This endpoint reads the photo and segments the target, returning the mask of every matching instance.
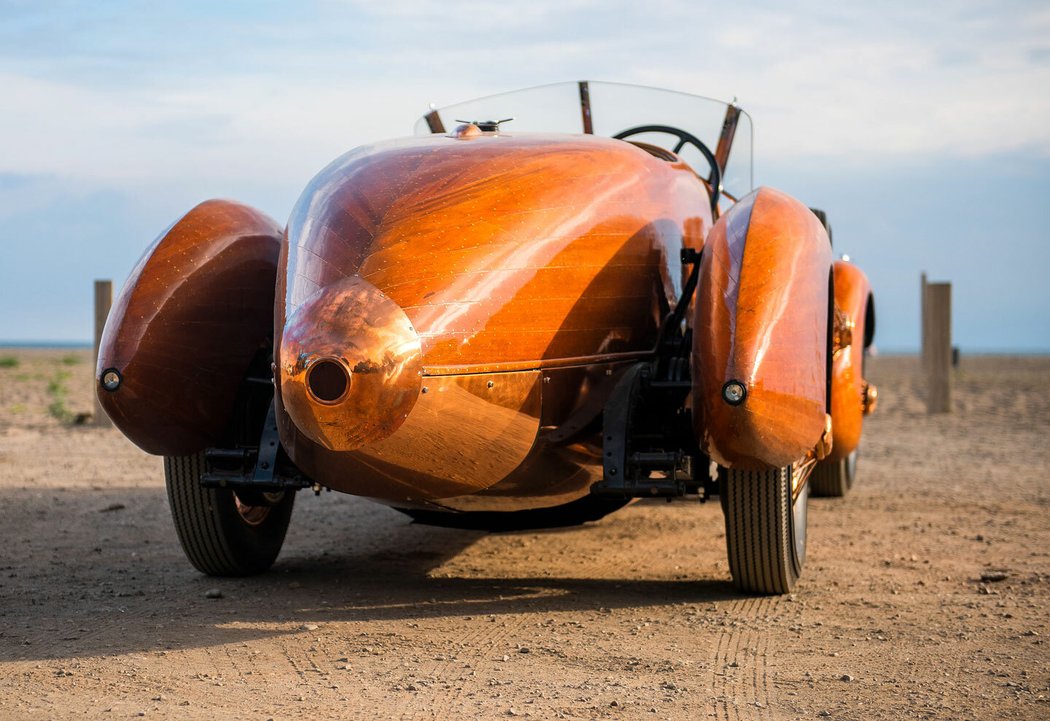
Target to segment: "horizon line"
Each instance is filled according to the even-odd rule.
[[[6,340],[0,339],[0,349],[84,349],[93,350],[94,345],[91,341],[77,340]],[[1041,356],[1050,355],[1050,347],[1021,348],[1015,347],[979,347],[968,348],[964,346],[957,346],[961,356],[988,355],[1004,355]],[[873,357],[886,356],[917,356],[921,353],[919,347],[901,347],[876,348],[877,352]]]

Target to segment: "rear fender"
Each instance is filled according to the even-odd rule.
[[[698,290],[692,354],[694,424],[700,446],[721,466],[750,469],[786,466],[814,451],[819,456],[826,452],[828,335],[830,299],[831,247],[821,221],[804,205],[778,190],[760,188],[735,204],[715,225],[704,248]],[[741,383],[746,391],[738,404],[726,400],[724,389],[731,383]]]
[[[833,421],[833,445],[828,460],[838,461],[847,458],[859,445],[866,404],[867,385],[863,375],[863,363],[865,348],[870,344],[874,329],[874,307],[870,283],[863,271],[848,261],[839,260],[834,263],[835,331],[832,346],[831,414]]]
[[[105,324],[96,371],[96,390],[103,409],[126,436],[144,451],[160,455],[188,455],[218,442],[229,428],[237,393],[252,359],[272,342],[274,298],[277,260],[284,233],[274,220],[252,209],[230,201],[210,200],[195,207],[163,233],[145,253],[127,281]],[[120,374],[118,388],[107,391],[100,379],[110,369]]]

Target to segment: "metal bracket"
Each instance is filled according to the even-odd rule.
[[[201,486],[208,488],[231,488],[264,491],[296,490],[311,486],[313,482],[289,463],[282,464],[289,468],[281,468],[281,449],[276,418],[275,402],[271,400],[258,445],[254,447],[222,448],[211,448],[204,450],[208,469],[201,477]]]
[[[654,360],[648,363],[640,363],[629,369],[620,380],[606,404],[603,416],[603,480],[591,486],[592,493],[618,497],[673,497],[700,492],[706,485],[703,478],[695,479],[694,460],[704,460],[692,437],[692,426],[684,401],[692,385],[689,371],[690,332],[682,332],[681,325],[699,279],[701,252],[684,247],[681,252],[682,264],[692,264],[693,268],[673,311],[669,313],[661,329]]]
[[[462,120],[457,119],[456,122],[476,125],[482,132],[498,132],[502,123],[509,122],[515,120],[514,116],[497,120],[480,120],[476,121]]]
[[[276,417],[275,401],[272,400],[270,404],[260,437],[256,462],[252,479],[256,484],[270,484],[274,482],[278,452],[280,448],[280,442]]]
[[[651,379],[655,364],[640,363],[628,370],[616,387],[605,408],[603,427],[603,479],[591,487],[591,493],[622,498],[647,497],[678,497],[693,491],[691,455],[679,447],[677,434],[668,432],[668,426],[674,424],[674,418],[668,419],[666,411],[670,405],[676,405],[680,390],[655,385]]]
[[[641,363],[630,368],[618,382],[604,410],[603,423],[603,480],[592,487],[592,492],[603,492],[617,493],[625,491],[625,479],[630,473],[628,466],[628,440],[630,436],[632,415],[637,403],[642,384],[641,377],[648,372],[648,364]]]

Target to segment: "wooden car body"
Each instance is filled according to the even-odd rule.
[[[686,164],[662,160],[628,143],[591,136],[568,138],[489,132],[462,138],[440,135],[356,150],[317,176],[293,213],[280,271],[276,350],[283,441],[299,467],[334,488],[403,506],[424,503],[462,510],[508,510],[568,501],[583,496],[600,476],[600,442],[577,432],[594,424],[621,370],[652,352],[661,322],[681,290],[680,248],[700,247],[712,221],[704,187]],[[338,365],[349,380],[345,396],[328,402],[312,394],[307,378],[313,365],[323,358]],[[565,456],[588,458],[590,463],[563,462]],[[524,484],[523,473],[541,480]]]
[[[117,426],[143,449],[172,458],[204,453],[202,485],[233,489],[239,500],[310,485],[363,496],[418,514],[488,515],[490,526],[533,512],[612,499],[586,520],[649,490],[662,496],[710,492],[714,481],[703,469],[710,458],[727,469],[798,468],[792,488],[805,486],[805,467],[857,447],[866,386],[860,373],[871,288],[856,266],[833,264],[826,228],[806,206],[776,190],[742,188],[726,212],[718,202],[741,112],[730,104],[710,145],[666,126],[640,126],[626,133],[676,131],[681,142],[672,149],[595,135],[586,82],[579,89],[583,133],[520,132],[479,117],[448,132],[437,111],[427,115],[429,135],[357,148],[330,164],[306,188],[284,229],[258,212],[228,201],[203,202],[163,233],[132,274],[108,321],[97,367],[100,399]],[[703,175],[679,154],[687,144],[700,145],[710,171]],[[264,421],[253,399],[267,383],[273,388],[271,410]],[[740,401],[727,401],[730,384],[740,387]],[[857,327],[863,342],[845,342]]]

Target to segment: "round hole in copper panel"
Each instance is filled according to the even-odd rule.
[[[312,396],[321,403],[336,403],[344,397],[349,389],[350,381],[349,375],[343,365],[334,359],[322,359],[311,365],[307,377],[307,386]]]

